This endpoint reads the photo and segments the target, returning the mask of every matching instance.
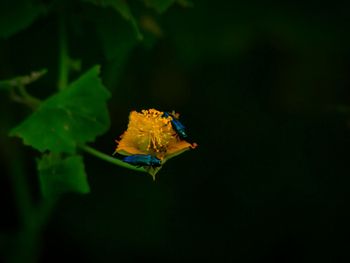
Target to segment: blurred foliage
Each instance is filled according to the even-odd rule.
[[[32,72],[30,75],[20,76],[8,80],[4,80],[0,81],[0,89],[10,89],[16,87],[22,87],[34,82],[40,78],[47,73],[47,70],[46,69],[42,69],[44,70],[36,71]]]
[[[44,14],[46,10],[46,6],[38,1],[24,0],[19,0],[17,1],[1,1],[0,6],[0,38],[7,38],[21,30],[25,29],[27,27],[36,20],[39,16]]]
[[[4,61],[12,63],[11,68],[1,62],[0,84],[1,92],[8,92],[10,99],[30,107],[34,112],[9,132],[10,136],[20,137],[24,144],[32,147],[42,153],[41,158],[37,160],[38,179],[40,192],[39,202],[32,200],[31,187],[22,170],[18,171],[11,175],[18,207],[20,221],[18,233],[13,234],[14,238],[6,257],[9,262],[36,262],[39,256],[40,236],[53,207],[64,194],[71,192],[85,194],[90,192],[82,156],[77,154],[77,147],[81,146],[80,150],[91,149],[83,145],[95,141],[96,137],[103,134],[109,129],[110,121],[106,102],[110,97],[110,92],[104,87],[99,76],[101,66],[95,66],[78,76],[76,81],[71,82],[71,77],[79,74],[82,67],[82,61],[89,59],[93,64],[111,61],[111,74],[120,76],[121,69],[132,49],[142,42],[147,43],[154,42],[155,37],[146,32],[145,39],[141,30],[139,18],[146,8],[145,4],[161,12],[169,8],[173,1],[152,1],[148,3],[138,2],[129,7],[129,1],[120,0],[88,1],[56,1],[23,0],[10,2],[2,1],[0,5],[0,58]],[[33,65],[27,65],[25,61],[26,53],[16,62],[11,60],[11,42],[21,45],[21,41],[15,38],[23,31],[23,36],[29,41],[24,48],[32,49],[31,44],[42,43],[46,41],[36,27],[43,20],[49,21],[49,31],[45,31],[46,37],[52,41],[42,44],[46,47],[56,43],[56,51],[48,54],[48,58],[37,46],[33,56],[34,66],[38,61],[46,70],[34,71]],[[103,50],[105,60],[83,53],[76,55],[75,51],[80,49],[80,45],[90,45],[89,40],[94,29],[99,41],[99,49]],[[45,85],[56,88],[57,82],[57,91],[47,89],[43,92],[35,91],[36,81],[55,68],[51,63],[57,59],[57,74],[49,74],[49,81]],[[74,44],[78,37],[84,35],[87,30],[90,36],[80,41],[77,50]],[[114,159],[107,155],[91,150],[98,157],[108,161]],[[33,72],[28,75],[24,75],[16,66],[27,68]],[[148,20],[154,22],[145,29],[158,27],[148,14]],[[139,14],[135,17],[133,10],[139,10]],[[111,76],[111,84],[118,78]],[[37,38],[33,41],[33,31]],[[18,54],[13,54],[19,58]],[[0,119],[4,122],[5,118]]]
[[[147,6],[154,8],[157,12],[162,13],[166,11],[173,3],[174,5],[175,0],[144,0]]]
[[[43,198],[54,199],[59,198],[63,194],[68,192],[87,193],[89,192],[89,187],[86,176],[84,166],[83,160],[81,156],[71,156],[65,159],[58,158],[57,156],[52,156],[44,155],[42,159],[38,161],[38,166],[39,176],[42,192]]]
[[[131,11],[129,6],[127,2],[123,0],[87,0],[87,1],[95,4],[96,5],[104,7],[110,7],[112,8],[120,14],[125,20],[130,22],[135,32],[136,36],[139,40],[143,38],[141,33],[137,22]],[[114,23],[110,24],[113,25],[113,24]]]

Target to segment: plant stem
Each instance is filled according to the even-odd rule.
[[[68,77],[69,69],[68,64],[69,58],[68,54],[67,33],[66,22],[65,17],[63,13],[62,13],[60,14],[59,15],[58,27],[59,35],[59,51],[58,68],[59,72],[58,83],[58,90],[62,90],[66,88],[68,84]]]
[[[25,86],[19,86],[18,89],[24,103],[33,109],[35,109],[40,105],[41,101],[37,98],[29,94],[26,89]]]
[[[19,221],[21,226],[26,226],[30,220],[30,216],[32,213],[33,206],[29,188],[28,183],[26,179],[27,175],[24,170],[22,166],[23,166],[22,161],[22,157],[19,153],[13,160],[10,160],[10,167],[12,173],[10,177],[12,181],[12,183],[16,205],[18,210]]]
[[[35,205],[31,196],[30,186],[27,177],[28,175],[23,167],[23,155],[15,148],[9,152],[10,156],[9,161],[11,173],[11,177],[16,205],[17,205],[19,221],[19,230],[17,233],[14,245],[14,248],[8,251],[8,263],[15,263],[23,262],[32,263],[36,263],[40,255],[40,249],[42,242],[42,233],[51,213],[54,203],[43,200],[39,205]]]
[[[79,147],[86,152],[99,158],[103,160],[119,166],[132,170],[140,172],[148,172],[143,168],[139,168],[124,162],[116,158],[114,158],[99,151],[91,147],[84,145],[80,145]]]

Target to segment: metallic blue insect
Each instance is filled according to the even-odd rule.
[[[143,166],[160,167],[161,165],[161,160],[156,157],[150,155],[138,154],[134,154],[136,155],[127,156],[121,159],[123,161],[132,165],[139,166]]]
[[[172,114],[168,112],[164,112],[163,117],[167,117],[166,118],[170,116],[172,117],[171,123],[174,130],[176,131],[180,138],[184,139],[188,137],[185,131],[185,126]]]

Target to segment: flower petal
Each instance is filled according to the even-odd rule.
[[[167,152],[164,158],[164,162],[186,151],[191,149],[195,149],[198,145],[196,143],[190,144],[189,142],[182,140],[181,140],[177,142],[177,143],[169,145],[169,147],[167,150]]]

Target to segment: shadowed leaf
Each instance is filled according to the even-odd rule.
[[[166,11],[173,3],[174,5],[175,0],[144,0],[145,4],[150,7],[155,9],[158,13],[162,13]]]
[[[127,1],[123,0],[83,0],[103,7],[110,7],[114,9],[116,11],[127,21],[131,24],[133,28],[136,35],[137,39],[141,40],[143,37],[141,33],[136,19],[133,15]]]
[[[37,166],[39,173],[39,177],[42,193],[44,198],[55,199],[63,194],[71,192],[84,194],[89,193],[90,189],[85,172],[83,160],[81,156],[71,156],[65,159],[56,158],[51,155],[45,155],[37,162]]]
[[[90,18],[94,21],[96,31],[100,39],[105,55],[108,60],[116,60],[123,64],[132,49],[136,46],[138,42],[133,33],[130,24],[125,21],[126,20],[121,19],[119,15],[115,14],[115,12],[107,12],[107,9],[106,12],[95,12],[93,17]]]
[[[27,27],[34,21],[37,17],[45,12],[45,8],[42,4],[36,3],[39,1],[34,2],[29,0],[22,0],[10,1],[2,0],[0,3],[0,38],[6,38]]]

